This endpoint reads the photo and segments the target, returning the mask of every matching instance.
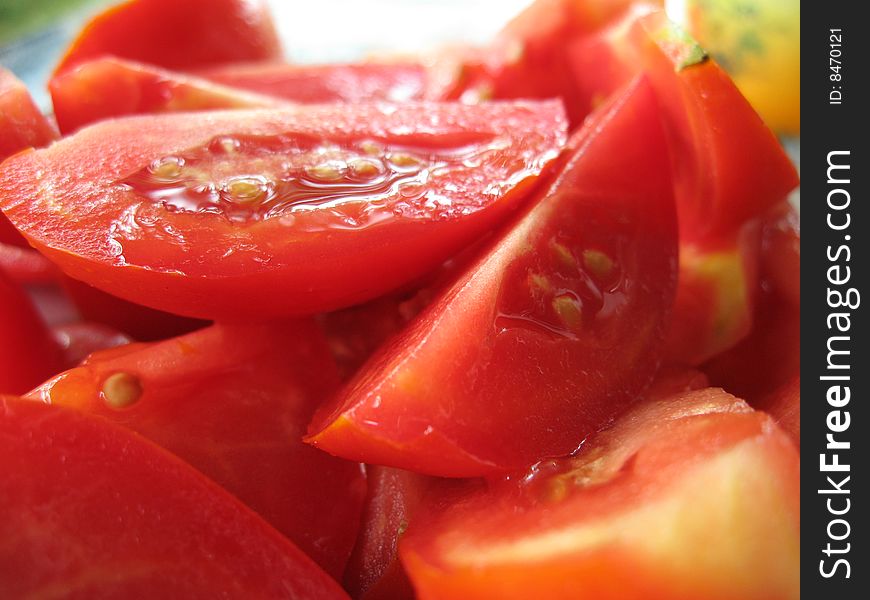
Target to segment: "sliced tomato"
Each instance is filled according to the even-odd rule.
[[[785,431],[789,433],[794,441],[800,446],[800,374],[796,373],[791,379],[760,399],[757,404],[758,408],[770,414]]]
[[[574,87],[572,63],[565,50],[575,40],[593,35],[618,18],[633,4],[633,0],[536,0],[503,28],[492,43],[484,48],[466,50],[462,60],[463,66],[451,97],[462,97],[467,100],[560,97],[564,100],[572,128],[579,127],[590,110]],[[652,0],[657,4],[661,5],[661,0]]]
[[[674,312],[668,337],[665,359],[671,363],[696,366],[718,354],[735,346],[750,333],[760,284],[759,267],[761,240],[761,223],[757,220],[745,224],[737,234],[709,243],[681,242],[680,247],[680,264]]]
[[[264,61],[281,60],[282,54],[279,39],[266,3],[262,0],[126,0],[109,8],[92,18],[79,33],[56,68],[56,74],[85,61],[108,55],[144,62],[171,69],[186,70],[236,61]]]
[[[42,113],[36,105],[24,84],[11,72],[0,66],[0,163],[13,154],[30,147],[43,147],[58,138],[57,128]],[[14,249],[7,249],[6,244],[29,249],[28,244],[2,213],[0,213],[0,268],[8,269],[15,273],[22,273],[25,279],[30,275],[38,277],[46,265],[33,255],[29,256],[14,252]]]
[[[49,83],[56,119],[63,134],[71,133],[86,125],[105,119],[127,115],[232,108],[270,108],[286,104],[278,100],[213,83],[207,80],[145,64],[111,57],[103,57],[80,64],[53,77]]]
[[[671,148],[682,240],[697,241],[732,235],[747,221],[763,215],[771,207],[781,202],[798,183],[797,172],[773,134],[765,125],[723,70],[686,34],[659,12],[647,9],[637,11],[597,36],[578,39],[568,50],[576,64],[573,82],[588,108],[617,89],[640,71],[649,76],[661,101]]]
[[[442,476],[472,476],[525,466],[543,457],[569,454],[585,437],[621,411],[652,379],[673,296],[676,261],[675,215],[664,142],[651,89],[642,80],[632,86],[571,141],[567,164],[531,207],[405,329],[367,363],[330,406],[324,406],[310,426],[309,442],[340,456]]]
[[[413,600],[414,596],[411,585],[398,560],[398,540],[407,528],[411,515],[425,498],[427,490],[433,482],[433,478],[415,473],[381,466],[370,465],[366,467],[368,490],[359,536],[344,574],[344,586],[353,598],[396,600]]]
[[[340,599],[347,597],[337,584],[300,550],[249,509],[185,463],[141,437],[105,421],[66,409],[7,397],[0,399],[0,500],[5,514],[0,523],[0,588],[8,598],[36,597],[45,594],[86,598],[223,597]]]
[[[557,155],[564,141],[565,122],[561,104],[552,101],[465,105],[444,103],[311,106],[275,111],[232,111],[122,118],[89,127],[43,151],[20,154],[0,168],[0,206],[36,247],[73,277],[131,301],[186,316],[235,319],[326,311],[374,298],[430,270],[504,220],[527,197],[535,181]]]
[[[765,219],[763,229],[762,276],[783,300],[795,307],[800,308],[800,215],[786,202],[772,209]]]
[[[192,332],[207,326],[209,321],[184,317],[151,308],[116,297],[91,286],[62,275],[61,280],[63,289],[83,319],[102,324],[120,331],[137,341],[145,342],[162,340]]]
[[[420,598],[506,599],[685,600],[703,598],[707,600],[785,600],[799,597],[800,566],[799,453],[786,435],[765,414],[753,412],[745,403],[718,389],[705,389],[638,405],[608,429],[588,439],[575,457],[544,462],[447,505],[420,511],[400,543],[400,556]]]
[[[21,284],[41,284],[55,280],[58,275],[57,269],[43,256],[29,247],[23,247],[15,243],[6,243],[0,242],[0,271],[4,272],[9,278]],[[7,225],[10,231],[8,238],[18,236],[25,245],[27,243],[0,212],[0,229]],[[5,237],[5,233],[0,234]]]
[[[122,332],[103,324],[80,321],[52,327],[53,335],[61,349],[63,356],[63,369],[70,369],[77,366],[92,353],[132,343],[132,339]]]
[[[0,270],[0,393],[20,394],[28,390],[59,371],[62,363],[61,351],[48,329],[24,291],[11,281]]]
[[[29,147],[42,147],[55,140],[58,135],[56,128],[42,113],[36,105],[23,83],[7,70],[0,66],[0,162],[16,152]]]
[[[336,102],[355,103],[373,101],[401,102],[440,99],[429,67],[421,62],[362,62],[345,64],[309,65],[283,64],[277,63],[228,65],[197,71],[197,75],[220,84],[301,103],[325,103]]]
[[[29,394],[32,399],[75,408],[114,421],[139,433],[182,458],[234,494],[292,540],[327,571],[339,578],[354,543],[365,493],[365,479],[360,466],[322,453],[303,443],[301,437],[315,407],[337,387],[337,377],[323,337],[310,321],[246,326],[216,325],[189,335],[154,344],[133,344],[94,354],[83,364],[58,376]]]

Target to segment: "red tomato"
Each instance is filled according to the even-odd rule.
[[[0,393],[8,393],[19,394],[25,392],[59,371],[61,367],[61,352],[50,332],[25,293],[11,281],[0,270]]]
[[[235,319],[318,312],[351,305],[380,295],[427,272],[504,220],[525,199],[539,174],[552,162],[564,142],[564,115],[558,101],[484,104],[330,105],[270,111],[233,111],[123,118],[89,127],[45,150],[18,155],[0,168],[0,206],[33,244],[71,276],[126,299],[185,316]],[[76,211],[57,212],[56,206],[76,206]]]
[[[763,278],[768,281],[782,299],[799,309],[800,305],[800,215],[787,203],[783,203],[766,216],[763,229],[762,274]]]
[[[404,102],[429,99],[436,100],[441,99],[432,74],[425,64],[411,62],[366,62],[362,63],[318,65],[272,64],[252,64],[230,65],[201,70],[197,74],[216,83],[301,103],[323,103],[338,102],[355,103],[373,101]]]
[[[340,456],[442,476],[471,476],[525,466],[543,457],[566,455],[578,447],[584,437],[620,412],[652,379],[673,295],[676,261],[675,219],[665,144],[650,88],[643,81],[632,86],[570,142],[571,151],[563,170],[530,209],[417,318],[365,366],[332,403],[320,410],[309,428],[309,442]]]
[[[432,484],[433,478],[415,473],[392,468],[371,465],[366,467],[368,490],[359,536],[344,574],[344,586],[353,598],[395,600],[414,599],[413,590],[398,560],[397,542],[408,526],[409,520],[424,498],[428,487]]]
[[[64,134],[69,134],[86,125],[109,118],[129,115],[231,108],[265,108],[282,106],[285,102],[216,84],[206,80],[144,64],[111,57],[105,57],[80,64],[53,77],[49,84],[58,125]]]
[[[745,403],[717,389],[707,389],[640,404],[608,429],[588,439],[576,456],[542,463],[447,505],[420,510],[399,546],[401,559],[421,600],[440,598],[558,599],[634,600],[782,600],[798,598],[800,556],[799,455],[791,442],[765,414],[753,412]]]
[[[58,136],[56,128],[41,112],[34,102],[24,84],[9,71],[0,66],[0,163],[10,156],[28,147],[42,147],[54,141]],[[28,275],[37,274],[44,269],[44,263],[37,264],[40,259],[16,253],[10,256],[12,250],[4,248],[6,244],[27,248],[27,243],[1,212],[0,214],[0,268],[10,268],[15,273],[21,272],[26,279]]]
[[[79,365],[86,357],[95,352],[131,343],[133,341],[127,335],[115,329],[101,323],[83,322],[73,322],[51,328],[53,335],[61,349],[63,356],[62,364],[64,369],[70,369]]]
[[[465,51],[461,73],[451,97],[463,97],[469,100],[485,99],[538,98],[562,97],[573,129],[579,127],[592,108],[585,105],[574,86],[572,64],[565,50],[574,40],[592,35],[598,32],[625,12],[634,0],[537,0],[506,25],[487,48]],[[652,0],[656,4],[661,4],[661,0]]]
[[[57,130],[39,110],[23,83],[7,70],[0,66],[0,163],[9,156],[25,148],[45,146],[57,138]],[[0,241],[9,241],[1,237]]]
[[[681,242],[680,247],[680,265],[674,310],[666,348],[666,360],[672,363],[686,365],[697,365],[734,346],[747,336],[752,328],[753,313],[757,300],[759,284],[759,260],[761,241],[759,220],[745,224],[737,234],[711,243]]]
[[[106,421],[61,408],[0,397],[0,501],[5,515],[0,521],[0,587],[8,598],[35,597],[48,594],[74,598],[205,598],[225,597],[329,599],[348,598],[338,585],[309,558],[262,519],[188,465],[145,440]]]
[[[29,247],[22,247],[16,243],[6,243],[0,242],[0,271],[4,272],[9,278],[21,284],[40,284],[52,281],[58,276],[57,269],[43,256]],[[18,237],[25,246],[26,242],[0,212],[0,230],[8,225],[9,231],[8,238]],[[6,232],[0,232],[0,236],[7,237]]]
[[[72,301],[82,318],[106,325],[125,333],[137,341],[158,341],[192,332],[208,325],[210,321],[188,318],[157,310],[113,296],[89,285],[64,276],[61,281],[64,290]]]
[[[82,62],[107,55],[144,62],[171,69],[186,70],[235,61],[258,61],[281,60],[282,50],[266,3],[260,0],[128,0],[109,8],[90,20],[69,47],[55,71],[59,73]]]
[[[72,407],[104,417],[132,429],[184,459],[254,509],[335,577],[340,576],[355,540],[365,492],[365,478],[359,465],[331,457],[304,444],[300,439],[315,407],[337,387],[337,376],[323,338],[311,321],[244,326],[216,325],[189,335],[154,344],[133,344],[94,354],[80,367],[61,374],[29,394],[32,399]]]
[[[763,215],[768,208],[781,202],[798,183],[797,173],[776,139],[724,71],[686,34],[659,12],[644,14],[640,11],[597,36],[578,40],[569,51],[576,62],[574,82],[588,107],[594,106],[596,100],[607,96],[638,72],[647,73],[660,99],[673,158],[681,238],[692,242],[731,235],[748,220]]]
[[[759,409],[769,413],[790,436],[800,447],[800,377],[799,371],[793,378],[762,398],[757,404]]]

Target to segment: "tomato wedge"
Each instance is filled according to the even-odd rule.
[[[400,102],[441,99],[434,77],[428,66],[420,62],[364,62],[345,64],[306,65],[271,63],[257,64],[227,65],[196,71],[199,76],[220,84],[301,103],[326,103],[335,102],[356,103],[374,101]]]
[[[83,28],[67,50],[55,72],[60,73],[79,63],[106,55],[113,55],[176,70],[186,70],[229,62],[281,60],[283,52],[266,3],[262,0],[128,0],[111,7],[91,19]]]
[[[781,202],[798,183],[798,177],[794,167],[775,137],[725,73],[689,36],[668,20],[664,13],[643,7],[598,35],[580,39],[568,49],[575,62],[574,85],[578,87],[587,107],[592,107],[598,99],[606,97],[640,71],[648,75],[661,101],[673,159],[681,238],[688,241],[708,240],[732,235],[747,221],[764,215],[769,208]]]
[[[123,118],[91,126],[45,150],[17,155],[0,169],[0,206],[31,243],[73,277],[131,301],[186,316],[235,319],[317,312],[354,304],[382,294],[430,270],[504,220],[528,194],[533,183],[557,155],[564,142],[565,121],[559,101],[499,103],[476,106],[443,103],[311,106],[271,111],[233,111]]]
[[[680,263],[674,313],[667,341],[666,360],[676,364],[696,366],[718,354],[733,347],[746,337],[752,328],[755,308],[760,284],[759,269],[761,238],[761,225],[758,219],[745,224],[736,234],[706,243],[681,242],[680,247]]]
[[[286,104],[275,99],[216,84],[206,80],[141,63],[110,57],[105,57],[80,64],[53,77],[49,83],[56,118],[61,131],[67,135],[86,125],[102,120],[126,115],[236,108],[264,108],[277,107]]]
[[[56,326],[52,328],[52,334],[60,347],[63,357],[62,364],[64,369],[70,369],[77,366],[92,353],[128,344],[134,341],[122,332],[103,324],[84,321],[80,321]]]
[[[340,576],[355,540],[365,492],[365,479],[360,466],[319,452],[300,441],[314,408],[337,387],[337,376],[324,339],[313,323],[302,321],[248,326],[218,325],[161,343],[128,345],[94,354],[79,367],[62,373],[27,395],[34,400],[71,407],[97,415],[134,430],[182,458],[254,509],[335,577]]]
[[[309,442],[339,456],[441,476],[472,476],[523,467],[543,457],[568,454],[579,446],[583,438],[620,412],[652,380],[673,296],[676,262],[675,218],[666,147],[651,89],[642,81],[634,84],[569,143],[571,151],[563,169],[523,216],[441,294],[399,335],[370,360],[333,402],[319,411],[309,429]]]
[[[0,521],[0,587],[6,597],[69,596],[87,598],[209,598],[222,597],[293,598],[319,600],[348,598],[338,585],[309,558],[262,519],[188,465],[139,436],[107,422],[66,409],[6,397],[0,399],[0,500],[5,515]]]
[[[400,556],[420,598],[506,599],[636,600],[785,600],[799,597],[800,540],[799,455],[791,441],[766,415],[753,412],[745,403],[718,389],[706,389],[639,404],[610,428],[589,438],[575,457],[544,462],[443,507],[431,504],[427,515],[421,508],[399,545]]]
[[[151,308],[116,297],[79,281],[65,276],[61,276],[61,283],[63,290],[72,302],[82,318],[114,328],[128,335],[137,341],[146,342],[163,340],[195,331],[209,325],[209,321],[184,317]]]
[[[16,152],[29,147],[42,147],[57,139],[58,133],[53,124],[46,118],[35,104],[24,84],[6,69],[0,66],[0,162]],[[1,237],[0,241],[7,241]]]
[[[0,66],[0,163],[13,154],[30,147],[42,147],[57,139],[58,134],[55,126],[41,112],[34,102],[24,84],[9,71]],[[50,278],[52,273],[50,266],[41,256],[31,250],[25,240],[4,215],[0,212],[0,268],[17,281],[26,282],[44,281]]]
[[[44,379],[57,373],[62,364],[61,351],[50,332],[26,294],[0,270],[0,393],[20,394],[30,389]]]

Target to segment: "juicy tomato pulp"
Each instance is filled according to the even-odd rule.
[[[0,270],[0,394],[5,393],[19,394],[27,391],[59,370],[62,360],[61,350],[24,291],[11,281]]]
[[[68,49],[55,72],[60,73],[84,61],[108,55],[144,62],[171,69],[185,70],[231,62],[280,60],[282,56],[279,40],[266,4],[261,0],[128,0],[106,10],[88,22]]]
[[[0,471],[0,501],[5,515],[0,524],[0,588],[8,598],[23,598],[55,593],[86,598],[211,598],[229,595],[233,597],[347,599],[341,588],[306,555],[254,513],[188,465],[139,436],[99,419],[66,409],[7,397],[0,399]]]
[[[125,118],[94,125],[46,149],[17,156],[0,169],[0,206],[35,246],[75,278],[132,301],[187,316],[234,319],[319,312],[376,297],[434,268],[503,220],[526,197],[533,182],[557,155],[564,141],[565,121],[559,101],[484,104],[335,105],[271,111],[240,111]]]
[[[340,456],[442,476],[472,476],[525,466],[543,457],[568,454],[579,446],[583,438],[620,412],[652,379],[673,295],[676,264],[676,226],[665,144],[650,87],[641,80],[620,96],[569,143],[570,152],[563,170],[500,239],[450,284],[417,319],[368,362],[331,405],[324,406],[311,424],[309,440],[315,445]]]
[[[420,598],[507,599],[681,600],[708,599],[787,600],[799,596],[798,580],[793,575],[799,568],[799,456],[790,440],[765,416],[721,390],[707,389],[644,402],[619,419],[612,427],[589,438],[574,457],[544,462],[445,505],[430,504],[419,510],[399,546],[400,556]]]
[[[105,57],[83,63],[52,78],[49,84],[56,118],[61,131],[68,134],[97,121],[126,115],[218,109],[278,107],[285,103],[278,100],[219,85],[206,80],[140,63],[109,57]]]
[[[302,321],[249,326],[216,325],[185,336],[154,344],[136,344],[93,354],[82,366],[61,374],[29,394],[32,399],[76,408],[116,422],[138,432],[182,458],[254,509],[335,577],[341,574],[356,537],[366,483],[359,465],[331,457],[301,442],[303,432],[316,406],[337,388],[338,379],[324,339],[313,323]]]

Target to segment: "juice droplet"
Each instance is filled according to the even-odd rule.
[[[164,181],[177,181],[182,175],[185,162],[182,157],[168,156],[154,161],[149,167],[150,173],[157,179]]]

